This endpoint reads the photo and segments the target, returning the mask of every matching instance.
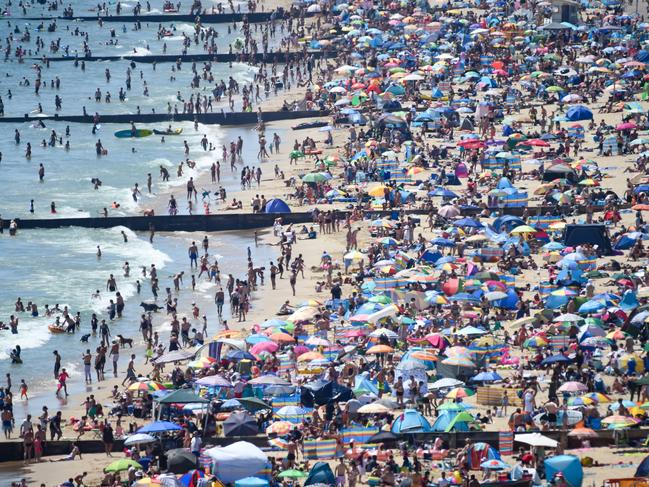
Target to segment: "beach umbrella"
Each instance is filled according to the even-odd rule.
[[[396,339],[398,338],[398,334],[393,331],[386,328],[379,328],[371,332],[369,336],[374,338],[378,338],[382,336],[384,336],[389,339]]]
[[[443,364],[455,366],[460,367],[467,367],[474,368],[475,364],[469,359],[464,357],[448,357],[442,361]]]
[[[155,381],[150,381],[140,381],[134,382],[128,386],[127,390],[132,391],[155,391],[164,390],[167,388],[162,384]]]
[[[621,428],[625,427],[632,426],[638,423],[640,421],[630,417],[619,415],[612,415],[602,419],[602,424],[605,424],[615,428]]]
[[[510,233],[514,235],[535,233],[538,231],[537,230],[528,225],[520,225],[513,229]]]
[[[242,436],[254,436],[259,432],[257,423],[255,417],[244,411],[232,413],[223,423],[223,432],[225,437]]]
[[[578,426],[571,430],[568,434],[569,437],[576,437],[581,439],[592,438],[596,438],[599,436],[597,432],[589,428],[581,426]]]
[[[281,385],[279,386],[286,385],[290,385],[290,382],[286,381],[287,380],[281,378],[274,375],[265,375],[253,379],[248,382],[249,384],[254,385]]]
[[[113,462],[103,469],[105,473],[115,473],[130,470],[128,469],[132,467],[139,470],[143,468],[141,464],[131,459],[127,458],[123,458]]]
[[[572,360],[567,357],[561,354],[557,354],[546,358],[542,361],[542,365],[547,365],[557,363],[562,363],[569,362]]]
[[[463,385],[465,383],[457,379],[451,378],[442,378],[432,383],[429,388],[432,390],[438,390],[456,387]]]
[[[490,459],[481,463],[479,467],[490,470],[502,470],[511,468],[509,465],[498,459]]]
[[[375,354],[390,353],[394,352],[394,348],[391,347],[386,345],[376,345],[371,347],[365,352],[368,354]]]
[[[307,410],[301,407],[297,406],[284,406],[276,411],[275,415],[281,418],[284,417],[290,418],[292,417],[303,416],[307,414]]]
[[[128,436],[124,441],[124,445],[127,446],[138,445],[143,444],[154,443],[158,439],[146,433],[136,433]]]
[[[293,469],[288,469],[290,470],[285,470],[279,473],[277,477],[296,479],[305,477],[309,476],[304,472],[299,470]]]
[[[484,296],[488,301],[495,301],[507,298],[508,296],[507,294],[501,291],[490,291],[492,292],[485,293]]]
[[[284,436],[291,432],[295,426],[293,423],[286,421],[276,421],[266,428],[266,434],[275,434],[279,436]]]
[[[595,402],[600,403],[607,403],[611,402],[611,398],[608,396],[602,393],[594,392],[589,393],[585,394],[581,397],[587,398]]]
[[[279,344],[274,341],[268,341],[264,342],[258,343],[250,348],[250,353],[255,354],[253,355],[258,355],[263,352],[274,353],[279,349]]]
[[[331,179],[329,176],[323,173],[308,173],[301,178],[303,182],[312,183],[322,183]]]
[[[460,209],[452,205],[447,205],[441,207],[438,212],[442,217],[447,218],[453,218],[457,216],[461,213]]]
[[[317,352],[313,351],[312,352],[308,352],[300,355],[297,357],[297,361],[302,362],[309,362],[315,360],[324,360],[325,356]]]
[[[582,321],[584,318],[578,315],[569,313],[565,313],[567,314],[562,314],[553,319],[553,321],[558,322],[575,322]]]
[[[241,350],[234,350],[226,354],[225,358],[229,360],[236,361],[246,360],[257,361],[257,357],[256,357],[249,352]]]
[[[206,369],[211,367],[217,360],[208,356],[204,356],[192,361],[187,364],[188,367],[196,369]]]
[[[167,421],[157,421],[139,428],[135,433],[151,433],[182,430],[183,428],[178,424]]]
[[[604,301],[598,300],[591,300],[584,303],[579,307],[578,311],[581,313],[593,313],[605,308],[607,307]]]
[[[255,334],[248,336],[245,340],[245,342],[251,345],[255,345],[262,342],[267,342],[271,340],[268,336],[259,334]]]
[[[371,404],[367,404],[360,407],[357,412],[361,414],[382,414],[390,412],[392,409],[382,404],[372,403]]]
[[[291,343],[295,342],[295,338],[291,335],[287,333],[281,332],[277,332],[279,333],[274,333],[270,335],[270,339],[275,342],[284,343]]]
[[[569,381],[562,384],[558,389],[559,392],[570,392],[572,393],[576,392],[587,391],[588,389],[586,385],[580,382],[574,381]]]
[[[526,339],[523,345],[523,346],[527,348],[541,348],[546,346],[550,343],[548,341],[545,337],[538,335]]]
[[[172,473],[177,474],[184,474],[197,468],[197,457],[191,452],[182,448],[175,448],[177,449],[172,449],[166,452],[167,460],[167,470]]]
[[[530,433],[526,434],[516,434],[514,437],[514,441],[517,442],[527,444],[531,446],[540,447],[546,447],[555,448],[558,446],[558,442],[550,438],[539,433]]]
[[[475,392],[469,388],[457,387],[448,392],[445,397],[449,399],[457,399],[462,398],[469,397],[475,394]]]

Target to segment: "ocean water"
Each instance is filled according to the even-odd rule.
[[[135,295],[141,267],[157,264],[162,296],[174,273],[188,269],[187,249],[193,234],[157,235],[152,246],[146,236],[120,227],[106,230],[74,228],[22,231],[15,237],[0,234],[0,321],[7,322],[17,300],[37,302],[41,316],[35,319],[21,312],[18,335],[0,330],[0,386],[4,385],[5,374],[10,373],[15,386],[24,378],[29,385],[32,401],[16,404],[16,421],[45,404],[56,410],[61,405],[54,397],[53,350],[62,352],[64,366],[72,373],[71,392],[83,390],[80,353],[98,345],[94,337],[88,345],[80,342],[81,335],[90,332],[89,320],[92,312],[105,319],[108,300],[105,281],[111,273],[117,277],[119,290],[127,300],[125,316],[111,325],[111,333],[138,338],[139,301],[152,299],[148,280],[142,282],[142,295]],[[172,127],[184,129],[180,136],[154,136],[138,139],[117,139],[113,133],[129,126],[104,124],[92,135],[91,125],[47,121],[44,129],[32,123],[0,124],[0,213],[4,219],[97,215],[105,206],[114,215],[135,215],[150,207],[163,208],[169,192],[175,193],[182,213],[187,213],[184,185],[189,176],[199,177],[207,172],[213,161],[221,158],[221,146],[241,136],[244,140],[243,160],[234,174],[226,163],[221,165],[222,184],[229,192],[239,188],[239,171],[244,164],[256,166],[257,139],[253,126],[233,128],[176,123]],[[180,70],[172,71],[172,64],[137,64],[131,74],[133,84],[125,102],[118,102],[117,93],[125,81],[128,61],[86,63],[84,70],[70,62],[54,62],[42,72],[47,85],[37,96],[34,92],[35,71],[32,61],[16,62],[14,58],[0,64],[0,90],[7,117],[37,112],[39,102],[45,115],[54,113],[54,95],[63,98],[62,114],[79,114],[84,106],[88,113],[107,113],[166,112],[168,103],[180,105],[176,95],[190,97],[191,65],[185,63]],[[170,37],[156,40],[157,25],[143,22],[141,31],[118,23],[103,24],[57,20],[57,32],[36,32],[39,22],[14,19],[21,13],[14,9],[1,23],[0,33],[13,32],[14,45],[33,50],[36,36],[40,36],[46,46],[61,37],[61,46],[69,45],[71,53],[82,48],[83,37],[74,31],[88,32],[93,54],[160,53],[166,41],[168,54],[180,53],[183,32],[191,34],[193,25],[177,24]],[[246,263],[240,251],[252,244],[249,235],[210,234],[211,253],[218,255],[221,272],[243,277]],[[53,335],[46,329],[55,319],[43,316],[44,304],[58,304],[82,315],[82,332],[74,335]],[[240,83],[251,83],[256,71],[254,67],[236,63],[212,65],[215,80],[233,78]],[[240,34],[234,30],[228,34],[226,25],[214,25],[219,32],[220,53]],[[251,250],[256,263],[267,263],[275,253],[268,246]],[[213,297],[214,286],[199,280],[196,298]],[[23,365],[11,364],[7,353],[18,344],[22,349]],[[154,324],[164,344],[168,335],[165,318],[159,315]],[[42,140],[48,141],[52,130],[71,147],[41,145]],[[176,177],[176,167],[187,157],[197,163],[194,170],[185,167],[183,177]],[[75,14],[89,14],[95,2],[75,2]],[[199,144],[204,134],[216,148],[213,152],[203,150]],[[170,170],[171,181],[163,184],[159,177],[160,165]],[[99,138],[109,154],[98,158],[94,146]],[[138,182],[143,195],[136,203],[131,196],[131,188]],[[146,173],[153,174],[153,191],[150,196],[146,190]],[[30,9],[27,15],[39,15],[43,10],[39,4]],[[202,84],[194,93],[210,93],[212,87]],[[128,261],[132,277],[124,278],[122,268]],[[39,163],[45,167],[44,183],[38,180]],[[25,158],[27,141],[32,145],[32,159]],[[96,102],[93,94],[98,87],[102,93],[102,102]],[[59,78],[61,85],[59,90],[50,87],[50,81]],[[18,41],[29,28],[31,42]],[[100,178],[102,186],[95,191],[91,179]],[[105,104],[104,95],[109,90],[114,101]],[[188,52],[202,52],[202,47],[192,44]],[[102,291],[99,299],[90,297],[97,288]],[[190,147],[190,154],[184,156],[184,140]],[[50,203],[55,202],[57,214],[50,213]],[[266,174],[272,171],[271,165],[261,165]],[[14,142],[16,128],[20,134],[20,144]],[[166,129],[166,123],[145,127]],[[105,70],[110,68],[111,80],[106,81]],[[100,260],[96,254],[98,244],[103,252]],[[116,29],[116,37],[111,38],[110,28]],[[30,200],[34,201],[34,211],[30,214]],[[218,185],[205,185],[212,192]],[[144,81],[150,93],[144,96]],[[110,208],[113,202],[119,203],[119,208]],[[154,9],[163,2],[152,2]],[[129,240],[123,242],[122,230]],[[278,131],[285,141],[288,135]],[[116,45],[106,44],[116,38]]]

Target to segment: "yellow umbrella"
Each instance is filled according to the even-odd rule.
[[[384,185],[378,185],[368,190],[368,194],[372,196],[384,196],[385,189],[391,190],[390,189],[390,188]]]
[[[510,233],[515,235],[516,234],[521,234],[536,233],[536,230],[532,227],[528,225],[520,225],[512,230]]]

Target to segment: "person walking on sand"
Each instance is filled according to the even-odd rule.
[[[134,354],[133,353],[127,367],[127,374],[125,378],[122,383],[122,386],[125,386],[128,381],[129,384],[136,381],[137,380],[137,376],[135,372],[135,361],[136,355]]]

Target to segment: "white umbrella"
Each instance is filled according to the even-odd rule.
[[[554,448],[558,446],[558,442],[539,433],[530,433],[528,434],[516,434],[513,441],[517,442],[527,444],[531,446],[542,447],[547,447]]]
[[[124,442],[124,446],[130,446],[135,445],[152,443],[157,441],[156,438],[146,433],[137,433],[127,437]]]
[[[433,390],[450,388],[460,386],[465,383],[457,379],[449,378],[444,378],[436,381],[429,386],[429,389]]]
[[[393,331],[386,328],[379,328],[373,332],[368,336],[377,338],[378,337],[385,336],[389,339],[394,339],[398,338],[398,334]]]
[[[583,317],[580,316],[575,314],[569,313],[564,313],[566,314],[562,314],[552,320],[555,322],[575,322],[583,320]]]
[[[308,339],[305,343],[308,345],[319,346],[328,346],[332,344],[326,339],[320,337],[314,336]]]
[[[484,295],[486,299],[490,301],[494,301],[507,298],[508,296],[507,294],[501,291],[490,291],[492,292],[488,292]]]

